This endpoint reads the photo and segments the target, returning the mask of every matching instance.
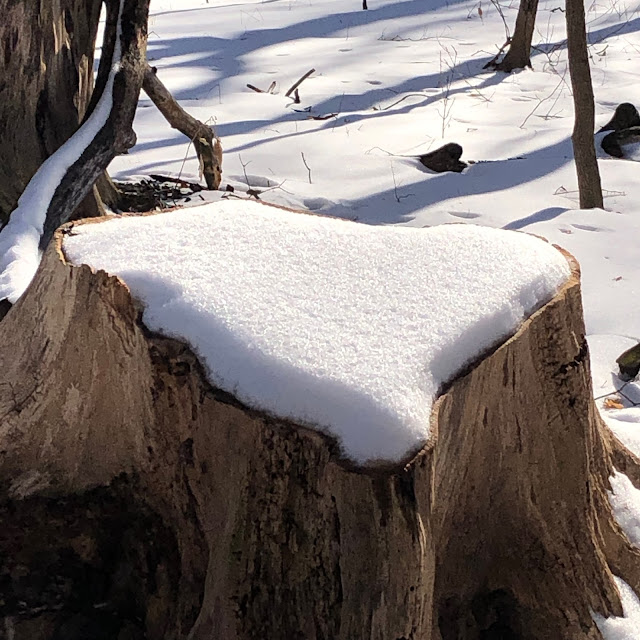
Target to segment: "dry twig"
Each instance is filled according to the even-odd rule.
[[[302,82],[315,72],[315,69],[311,69],[300,78],[297,82],[293,84],[287,92],[286,91],[285,97],[289,97],[299,86]],[[297,100],[296,103],[299,103],[299,95]]]
[[[311,170],[307,163],[303,152],[301,152],[302,159],[305,166],[307,168],[308,174],[309,183],[312,184],[311,171]]]

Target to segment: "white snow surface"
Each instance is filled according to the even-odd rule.
[[[613,576],[615,581],[620,595],[624,616],[605,618],[599,615],[594,615],[594,619],[604,639],[605,640],[637,640],[640,635],[640,601],[629,585],[617,576]]]
[[[593,335],[588,338],[591,357],[593,392],[602,417],[615,436],[632,452],[640,458],[640,380],[623,380],[619,375],[618,367],[615,361],[620,354],[637,344],[638,340],[631,337],[616,335]],[[614,401],[615,405],[606,406],[608,401]],[[640,501],[637,508],[640,510]],[[636,494],[640,499],[640,494]]]
[[[630,542],[635,546],[640,547],[640,490],[636,489],[629,478],[624,474],[616,471],[610,478],[611,490],[609,493],[609,500],[613,510],[616,519]],[[640,625],[638,629],[640,632]]]
[[[550,298],[571,274],[566,258],[548,243],[529,235],[466,225],[448,225],[427,229],[374,226],[271,208],[254,202],[232,200],[151,216],[116,219],[101,224],[78,226],[64,241],[65,254],[75,263],[85,263],[121,277],[144,306],[143,320],[150,329],[188,341],[206,365],[212,382],[255,408],[321,428],[337,437],[346,455],[359,463],[400,460],[428,441],[431,404],[440,386],[487,349],[514,332],[524,318]]]
[[[49,203],[66,172],[81,156],[83,152],[107,121],[113,102],[112,90],[115,76],[120,67],[121,50],[120,33],[120,17],[125,0],[121,0],[118,18],[118,25],[112,65],[103,94],[89,117],[76,133],[41,165],[19,198],[18,205],[11,214],[8,222],[0,232],[0,300],[6,299],[13,304],[22,295],[30,283],[40,263],[41,255],[39,245]]]

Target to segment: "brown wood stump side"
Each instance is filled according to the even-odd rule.
[[[590,613],[622,614],[610,570],[640,590],[640,558],[613,521],[605,491],[614,462],[640,487],[640,465],[604,428],[592,400],[577,269],[571,281],[512,337],[450,384],[433,408],[433,440],[403,466],[362,470],[341,459],[335,442],[322,434],[247,408],[207,382],[201,365],[188,346],[146,331],[126,286],[115,277],[66,264],[60,250],[63,234],[59,231],[46,252],[35,282],[0,323],[0,579],[3,585],[2,617],[14,640],[89,637],[208,640],[212,638],[436,640],[508,638],[577,640],[600,638]]]

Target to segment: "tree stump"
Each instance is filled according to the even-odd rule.
[[[56,233],[31,287],[0,322],[0,576],[2,591],[0,637],[20,640],[100,638],[135,639],[323,639],[438,640],[507,638],[576,640],[600,638],[591,614],[622,615],[612,571],[640,593],[640,552],[633,548],[613,519],[605,491],[614,464],[640,486],[640,465],[604,428],[592,399],[577,266],[567,286],[523,324],[516,334],[449,384],[433,407],[433,439],[412,459],[388,468],[358,468],[339,457],[336,443],[321,433],[252,410],[209,384],[195,355],[182,343],[150,333],[140,322],[140,310],[119,278],[66,263],[60,247],[66,228]]]

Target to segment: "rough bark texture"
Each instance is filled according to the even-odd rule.
[[[206,125],[187,113],[176,101],[157,76],[156,69],[147,65],[144,76],[143,89],[154,103],[171,126],[185,135],[193,142],[200,164],[201,172],[205,179],[208,189],[213,190],[218,189],[222,175],[222,148],[219,140],[210,126]]]
[[[509,73],[515,69],[519,69],[527,67],[531,67],[531,47],[538,5],[538,0],[521,0],[518,11],[514,33],[509,42],[509,48],[503,59],[500,62],[494,61],[485,66]]]
[[[149,0],[108,0],[107,5],[107,19],[105,30],[103,57],[90,107],[94,107],[102,95],[112,64],[119,20],[121,52],[120,69],[114,79],[112,94],[112,106],[106,122],[74,164],[70,166],[56,190],[49,204],[40,243],[41,248],[46,247],[57,227],[71,219],[75,207],[85,196],[116,155],[127,150],[135,144],[135,136],[132,127],[146,64],[146,47]]]
[[[6,222],[24,188],[43,161],[68,139],[77,128],[86,111],[93,83],[93,57],[101,0],[23,0],[0,0],[0,42],[2,46],[0,53],[0,227]],[[99,211],[98,202],[92,194],[83,204],[80,215],[97,215]]]
[[[184,344],[149,333],[140,323],[140,310],[118,278],[65,263],[60,250],[64,229],[47,250],[34,284],[0,323],[0,574],[4,589],[0,612],[13,640],[104,638],[188,639],[473,640],[505,638],[557,640],[600,639],[589,612],[622,613],[610,570],[640,590],[640,556],[613,522],[605,491],[614,462],[640,487],[640,462],[614,441],[599,419],[592,399],[578,275],[511,338],[450,384],[433,408],[433,439],[407,463],[393,468],[357,469],[341,458],[334,442],[321,434],[249,409],[208,383],[195,356]]]
[[[595,122],[595,111],[587,45],[584,5],[583,0],[567,0],[566,7],[567,41],[569,65],[574,104],[575,120],[572,138],[577,174],[581,208],[603,208],[603,200],[600,176],[596,157],[593,134]]]

